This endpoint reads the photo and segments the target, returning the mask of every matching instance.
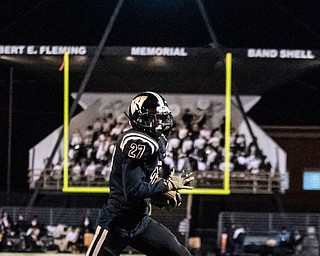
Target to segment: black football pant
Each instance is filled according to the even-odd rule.
[[[184,246],[179,243],[177,239],[171,231],[163,225],[153,220],[152,219],[150,223],[144,232],[132,238],[127,238],[121,237],[116,233],[108,231],[98,226],[93,240],[85,256],[119,256],[128,245],[139,251],[144,254],[151,256],[192,256],[189,252]]]

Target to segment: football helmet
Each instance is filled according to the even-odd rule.
[[[129,118],[132,126],[147,133],[154,138],[158,138],[161,134],[168,135],[173,127],[173,117],[168,105],[164,98],[160,95],[154,92],[146,91],[148,92],[143,92],[134,97],[129,107]]]

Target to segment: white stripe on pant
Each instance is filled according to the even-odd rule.
[[[108,231],[109,230],[104,229],[101,235],[99,236],[100,233],[102,228],[99,226],[98,226],[95,233],[94,237],[86,254],[86,256],[97,256],[100,250],[103,243],[106,238]],[[94,247],[92,246],[96,243],[96,246]],[[94,250],[92,254],[91,251],[93,250]],[[97,244],[96,241],[96,239],[97,240]]]

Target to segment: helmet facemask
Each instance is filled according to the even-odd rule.
[[[138,125],[139,126],[146,132],[153,136],[159,137],[162,133],[163,134],[167,136],[170,132],[173,126],[174,121],[171,113],[168,107],[166,107],[166,111],[157,111],[155,114],[155,111],[149,111],[146,113],[141,114],[139,118],[137,119]]]

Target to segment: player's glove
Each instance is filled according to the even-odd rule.
[[[170,175],[166,182],[165,182],[169,191],[173,190],[188,189],[193,189],[193,187],[188,185],[190,184],[189,183],[194,180],[194,175],[193,177],[192,173],[189,173],[182,176],[183,175]]]
[[[180,193],[177,191],[169,191],[162,194],[156,196],[152,198],[152,205],[164,210],[170,211],[177,207],[181,205],[182,199]]]

